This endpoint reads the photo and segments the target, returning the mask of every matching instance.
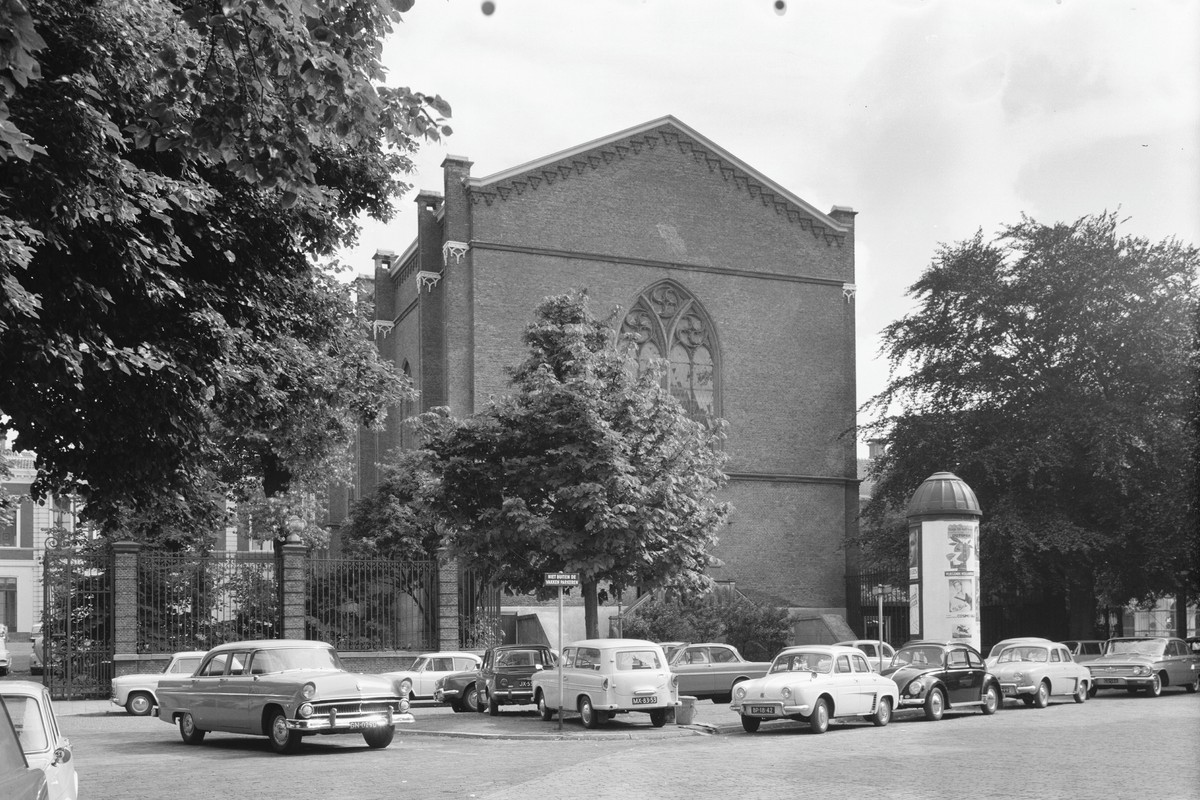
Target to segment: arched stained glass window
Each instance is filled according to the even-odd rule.
[[[689,292],[672,281],[664,281],[643,292],[637,299],[623,320],[621,332],[636,350],[637,362],[643,367],[654,359],[666,358],[668,365],[666,380],[670,390],[692,417],[699,419],[719,415],[719,375],[715,337],[711,322],[701,306]]]

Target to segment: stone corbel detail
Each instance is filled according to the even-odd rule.
[[[418,285],[418,292],[423,286],[427,291],[431,291],[433,287],[437,285],[443,273],[428,271],[419,271],[415,274]]]
[[[454,256],[457,265],[470,247],[467,243],[452,241],[448,241],[443,244],[442,251],[444,265],[448,265],[448,260],[450,255]]]
[[[850,303],[853,298],[855,297],[857,289],[856,285],[851,283],[842,283],[842,291],[843,297],[846,303]]]
[[[394,329],[394,323],[387,320],[377,319],[372,322],[373,337],[378,337],[382,331],[384,339]]]

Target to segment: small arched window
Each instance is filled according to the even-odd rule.
[[[720,415],[719,370],[715,335],[710,319],[696,299],[684,288],[672,281],[663,281],[640,294],[623,320],[620,334],[634,347],[638,363],[644,366],[652,360],[665,358],[668,364],[666,378],[668,388],[693,418],[702,419]]]

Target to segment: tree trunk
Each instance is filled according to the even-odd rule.
[[[598,611],[598,582],[594,580],[584,580],[582,584],[582,593],[584,601],[585,619],[586,638],[599,638]]]

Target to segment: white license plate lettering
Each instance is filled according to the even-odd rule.
[[[353,729],[373,728],[386,724],[381,720],[372,720],[368,721],[357,721],[349,723],[348,728]]]
[[[635,697],[631,700],[633,705],[651,705],[657,703],[657,696],[643,696],[641,697]]]
[[[771,706],[750,706],[749,713],[755,715],[772,715],[776,713],[775,707]]]

